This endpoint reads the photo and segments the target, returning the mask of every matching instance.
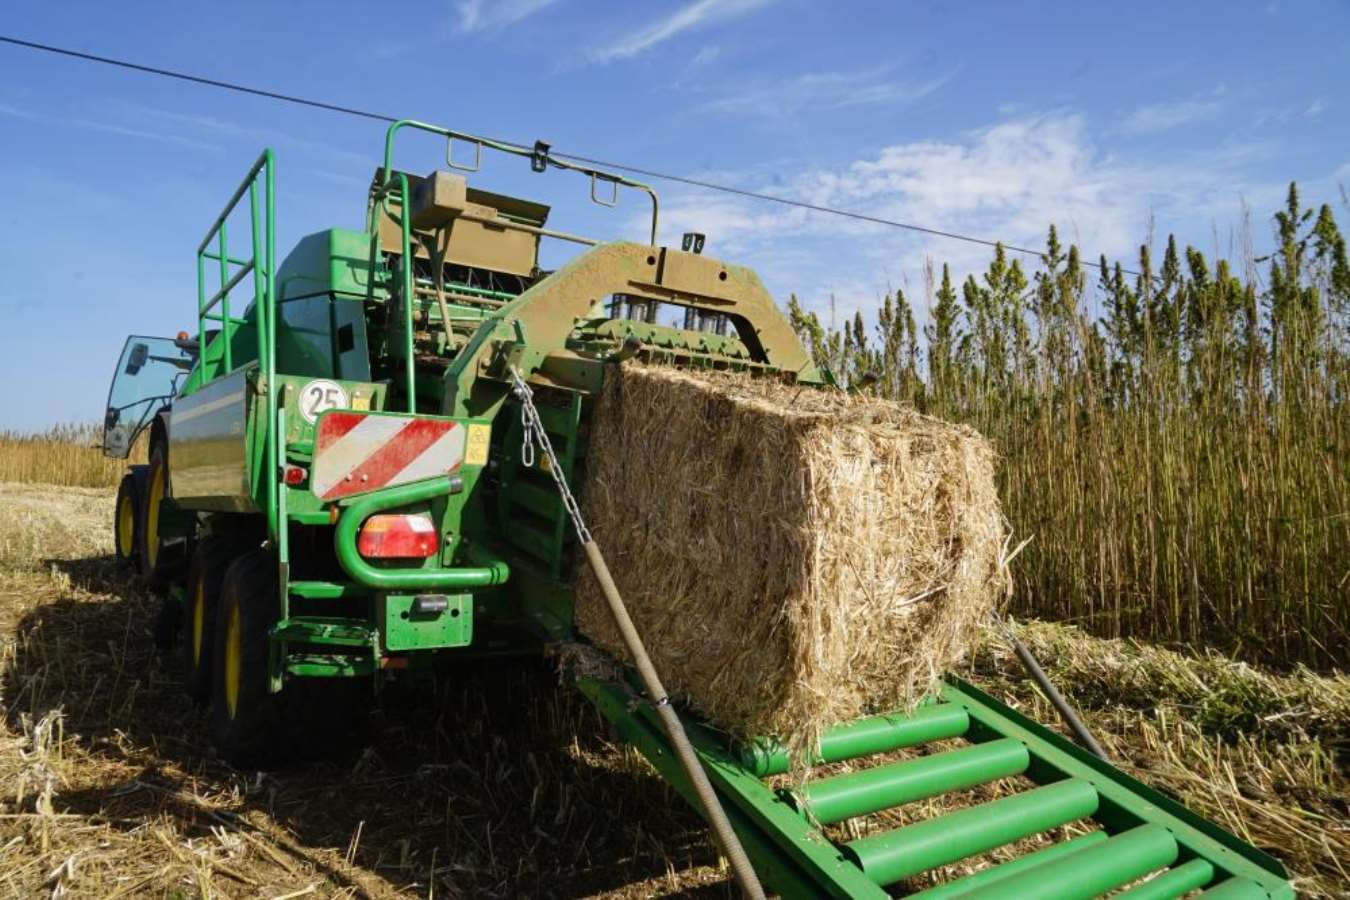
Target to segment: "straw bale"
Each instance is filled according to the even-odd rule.
[[[738,738],[777,735],[802,758],[826,727],[864,714],[906,708],[932,689],[943,672],[966,653],[981,622],[1004,592],[1006,531],[994,484],[992,447],[977,432],[883,401],[730,373],[693,373],[629,363],[608,378],[592,419],[583,511],[668,690]],[[610,653],[626,656],[598,585],[583,564],[578,574],[577,629]]]

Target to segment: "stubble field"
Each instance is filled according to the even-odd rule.
[[[185,698],[176,661],[155,655],[151,632],[158,602],[112,558],[110,489],[0,482],[0,896],[143,897],[733,897],[725,869],[696,817],[635,752],[611,740],[604,723],[545,661],[492,663],[446,674],[432,696],[388,692],[365,747],[302,769],[264,774],[234,770],[216,757],[204,735],[204,715]],[[1229,661],[1085,636],[1069,627],[1032,623],[1016,626],[1123,767],[1284,860],[1307,897],[1342,897],[1350,880],[1350,787],[1344,770],[1350,736],[1350,679],[1298,671],[1278,675]],[[992,638],[964,674],[1045,723],[1054,712],[1022,678],[1012,656]]]

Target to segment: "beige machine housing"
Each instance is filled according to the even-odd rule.
[[[534,274],[537,266],[540,234],[510,227],[508,223],[533,229],[543,228],[549,213],[549,206],[469,187],[464,177],[443,171],[436,171],[425,177],[408,175],[412,230],[445,247],[445,262],[528,277]],[[386,252],[399,253],[401,240],[398,211],[395,207],[379,218],[380,245]],[[430,258],[424,242],[415,249],[416,256]],[[376,172],[376,183],[380,182],[382,172]]]

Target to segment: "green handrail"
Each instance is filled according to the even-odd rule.
[[[277,435],[273,426],[277,409],[275,377],[275,280],[276,258],[275,233],[275,164],[273,151],[269,148],[262,151],[208,230],[197,250],[198,296],[198,349],[202,384],[214,380],[206,361],[206,324],[208,320],[221,322],[222,362],[225,375],[233,370],[232,341],[233,329],[244,321],[230,315],[229,294],[246,276],[253,275],[255,323],[258,333],[258,350],[262,379],[260,390],[264,397],[266,432],[266,509],[269,537],[274,541],[278,535]],[[236,259],[229,254],[227,221],[246,192],[249,198],[251,253],[248,259]],[[208,299],[205,292],[205,263],[207,259],[219,262],[220,289]],[[263,209],[260,217],[258,189],[258,175],[263,177]],[[207,250],[214,239],[218,248],[213,252]],[[239,269],[231,276],[230,265],[238,265]],[[217,303],[221,305],[220,313],[212,312]]]
[[[536,159],[536,149],[510,143],[502,142],[409,119],[402,119],[391,124],[386,133],[384,159],[382,173],[384,178],[389,179],[393,158],[394,139],[398,131],[404,128],[410,128],[445,137],[449,140],[458,139],[505,153],[532,159]],[[615,173],[570,162],[558,157],[547,156],[545,165],[579,172],[592,178],[592,197],[598,204],[610,206],[615,204],[594,197],[596,179],[610,182],[645,192],[651,201],[652,209],[650,236],[650,244],[656,247],[659,215],[659,199],[653,188],[646,184]]]
[[[493,586],[506,582],[511,574],[508,565],[474,546],[467,550],[481,564],[471,567],[420,569],[384,569],[374,567],[359,555],[356,544],[359,529],[366,519],[379,511],[410,505],[448,495],[455,490],[454,480],[447,476],[441,476],[433,479],[395,487],[360,497],[347,504],[338,521],[334,537],[335,551],[341,566],[348,576],[361,585],[382,590],[419,589],[462,589]]]
[[[402,283],[405,346],[404,351],[405,372],[404,373],[408,412],[416,415],[413,305],[415,297],[413,291],[413,269],[411,253],[411,234],[407,211],[409,207],[409,194],[407,176],[403,173],[396,173],[396,177],[387,177],[384,183],[374,195],[368,229],[375,236],[371,239],[378,243],[378,234],[375,230],[375,212],[377,208],[383,213],[386,209],[387,199],[393,186],[397,180],[400,209],[401,244],[400,271]]]

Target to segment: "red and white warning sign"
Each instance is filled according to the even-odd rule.
[[[463,462],[466,439],[465,428],[457,422],[424,418],[341,411],[324,413],[319,422],[315,442],[315,456],[311,474],[311,490],[321,498],[328,500],[455,472]]]

